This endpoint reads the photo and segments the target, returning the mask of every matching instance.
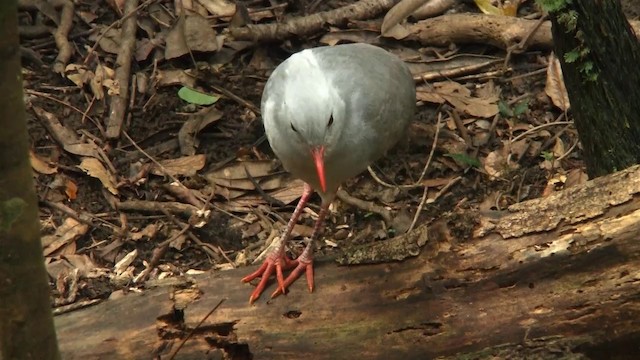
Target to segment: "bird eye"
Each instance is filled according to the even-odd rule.
[[[331,114],[330,118],[327,125],[327,128],[331,127],[333,125],[334,119],[333,115]]]
[[[293,123],[290,123],[291,127],[292,130],[297,133],[299,131],[294,127]]]

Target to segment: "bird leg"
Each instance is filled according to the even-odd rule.
[[[299,257],[291,262],[292,267],[295,266],[294,270],[287,277],[282,285],[277,288],[271,296],[273,298],[281,294],[285,293],[287,287],[300,277],[303,272],[305,271],[309,292],[312,292],[314,288],[313,251],[314,253],[315,243],[322,232],[322,229],[326,215],[331,201],[327,201],[323,200],[310,240],[302,253]]]
[[[302,195],[288,223],[282,236],[278,239],[276,244],[268,250],[267,257],[259,269],[243,278],[242,282],[248,282],[260,276],[261,280],[250,296],[250,304],[258,299],[266,286],[269,278],[275,270],[278,283],[278,289],[282,289],[282,293],[286,288],[283,273],[283,269],[288,269],[299,264],[285,256],[285,250],[286,244],[290,237],[293,229],[308,200],[313,192],[311,186],[305,183],[304,190]]]

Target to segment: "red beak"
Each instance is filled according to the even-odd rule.
[[[323,192],[326,192],[325,167],[324,169],[324,146],[319,146],[312,149],[311,152],[316,168],[321,188]]]

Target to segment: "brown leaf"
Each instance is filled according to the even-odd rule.
[[[109,172],[99,160],[95,158],[84,158],[81,163],[81,164],[77,166],[90,176],[99,179],[105,188],[114,195],[118,195],[118,191],[116,187],[116,183],[115,176]]]
[[[197,14],[190,13],[179,17],[178,20],[169,31],[166,38],[165,59],[173,59],[189,53],[190,51],[209,52],[215,51],[219,48],[218,43],[217,34],[207,19]]]
[[[183,175],[184,176],[194,176],[197,172],[203,168],[206,162],[206,156],[203,154],[196,154],[198,155],[187,156],[159,161],[162,166],[162,168],[155,165],[151,168],[150,172],[155,175],[163,176],[167,174],[167,173],[173,176]]]
[[[44,256],[48,256],[68,244],[74,242],[82,236],[88,231],[89,227],[88,225],[80,223],[72,218],[66,218],[63,224],[57,228],[55,233],[51,235],[42,236],[41,243],[42,243]]]
[[[271,174],[274,169],[275,171],[275,162],[268,160],[261,161],[248,161],[238,162],[219,170],[203,175],[209,182],[217,185],[236,189],[247,190],[254,190],[255,188],[252,181],[247,177],[247,171],[256,181],[260,178]]]
[[[588,180],[588,175],[583,171],[584,170],[579,168],[575,168],[571,170],[570,170],[567,176],[565,184],[565,188],[567,188],[579,185],[585,184],[589,179]]]
[[[286,186],[280,188],[273,191],[269,192],[269,195],[285,204],[289,204],[293,202],[300,197],[304,189],[304,182],[299,179],[294,179],[286,184]]]
[[[563,80],[563,76],[560,62],[553,53],[549,57],[549,63],[547,69],[547,76],[545,88],[545,92],[550,98],[555,106],[564,111],[567,111],[570,107],[570,102],[566,88]]]
[[[167,86],[182,85],[188,87],[194,88],[196,84],[196,77],[190,75],[182,69],[177,69],[173,70],[159,70],[155,78],[158,86]]]
[[[70,264],[73,269],[78,269],[79,275],[84,277],[93,272],[98,268],[97,264],[88,256],[83,254],[68,254],[70,255],[65,255],[61,258],[65,260]]]
[[[490,84],[486,84],[476,91],[477,95],[472,95],[471,91],[464,86],[456,82],[450,81],[433,83],[433,89],[430,91],[418,91],[417,98],[420,100],[438,103],[441,104],[444,99],[459,111],[473,116],[487,118],[495,116],[498,112],[498,100],[497,89]]]
[[[68,200],[74,200],[77,198],[77,194],[78,188],[75,182],[68,178],[66,178],[65,181],[65,186],[64,191],[67,196]]]
[[[402,0],[390,9],[385,16],[381,28],[381,35],[387,37],[393,37],[397,39],[401,39],[408,36],[409,32],[405,29],[398,30],[399,24],[403,21],[412,13],[430,0]]]
[[[417,20],[420,20],[440,15],[450,8],[457,4],[459,0],[432,0],[426,3],[415,11],[412,13],[411,17]]]
[[[145,237],[150,240],[154,238],[158,231],[158,225],[154,224],[148,224],[146,227],[139,231],[132,231],[130,235],[131,239],[135,241],[137,241]]]
[[[37,156],[34,152],[30,150],[29,152],[30,162],[33,170],[41,174],[51,175],[52,174],[57,173],[57,167],[54,165],[44,160]]]
[[[378,33],[370,30],[354,29],[342,30],[344,29],[339,29],[327,33],[320,38],[319,42],[325,44],[333,46],[343,41],[353,42],[358,43],[366,43],[370,44],[375,42],[379,35]]]
[[[213,15],[224,17],[231,17],[236,11],[236,5],[226,0],[197,0],[203,6]]]
[[[181,153],[184,155],[194,155],[198,146],[197,138],[196,135],[203,129],[212,123],[221,119],[224,113],[212,106],[211,106],[198,113],[190,116],[180,129],[178,135]]]

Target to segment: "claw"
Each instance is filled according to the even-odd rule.
[[[283,255],[269,256],[258,269],[252,273],[242,278],[241,282],[249,282],[259,277],[260,277],[260,281],[250,296],[249,301],[251,305],[259,298],[266,287],[269,279],[275,270],[276,277],[278,284],[278,291],[285,290],[288,285],[286,285],[286,280],[284,279],[283,270],[287,270],[298,263]]]
[[[291,272],[281,285],[271,294],[271,298],[275,298],[281,294],[285,294],[287,288],[305,272],[308,286],[309,292],[312,292],[314,288],[314,279],[313,260],[295,260],[291,262],[296,265],[295,269]]]

